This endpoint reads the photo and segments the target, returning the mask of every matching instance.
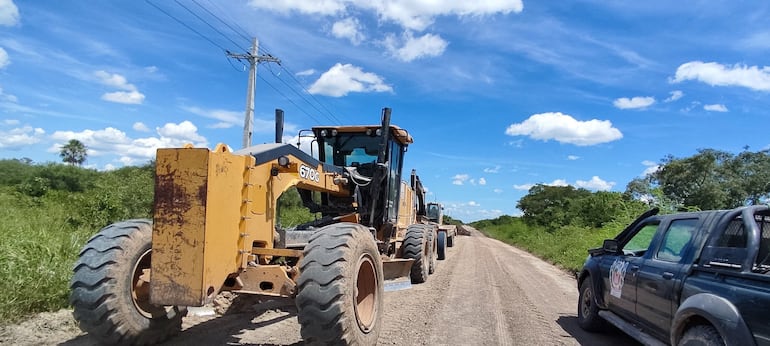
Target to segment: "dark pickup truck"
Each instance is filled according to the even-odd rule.
[[[766,206],[749,206],[731,210],[707,211],[658,215],[656,209],[646,212],[614,238],[605,240],[601,248],[589,250],[589,256],[578,278],[579,295],[578,320],[581,328],[598,333],[610,323],[645,344],[700,345],[770,345],[770,208]]]

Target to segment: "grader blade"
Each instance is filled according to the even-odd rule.
[[[410,278],[411,270],[414,260],[412,259],[388,259],[383,262],[384,290],[385,292],[409,289],[412,287]]]

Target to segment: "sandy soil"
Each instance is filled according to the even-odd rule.
[[[635,341],[617,330],[602,334],[587,333],[578,327],[576,318],[577,290],[574,277],[525,252],[484,236],[472,229],[471,236],[458,237],[454,247],[448,249],[447,260],[438,261],[436,271],[427,282],[402,291],[385,292],[385,316],[378,344],[385,345],[636,345]],[[203,311],[215,313],[210,316],[187,316],[184,321],[184,331],[164,345],[302,345],[293,300],[246,296],[222,295],[214,304]],[[0,328],[0,345],[94,345],[94,340],[79,331],[70,311],[41,314],[18,325]]]

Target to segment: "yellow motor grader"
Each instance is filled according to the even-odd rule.
[[[387,280],[394,279],[396,288],[425,281],[433,265],[433,226],[416,222],[415,210],[425,210],[415,199],[415,187],[401,181],[404,152],[413,139],[407,131],[390,124],[391,109],[384,108],[379,126],[322,126],[311,129],[318,152],[310,155],[289,144],[282,144],[283,112],[276,109],[276,143],[256,145],[233,152],[220,143],[215,150],[189,147],[157,150],[153,219],[128,220],[104,227],[86,243],[74,268],[70,300],[81,329],[107,344],[156,344],[179,332],[187,307],[206,305],[222,291],[295,298],[302,337],[307,344],[375,344],[383,321],[383,296]],[[277,220],[277,199],[293,186],[298,190],[304,206],[319,217],[310,222],[291,228],[282,228]],[[408,276],[407,282],[397,280]],[[413,172],[412,185],[417,180]]]

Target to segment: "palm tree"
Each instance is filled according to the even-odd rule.
[[[87,148],[83,143],[76,139],[71,139],[69,142],[61,147],[60,156],[62,159],[62,161],[71,165],[75,165],[79,166],[86,161],[87,155]]]

